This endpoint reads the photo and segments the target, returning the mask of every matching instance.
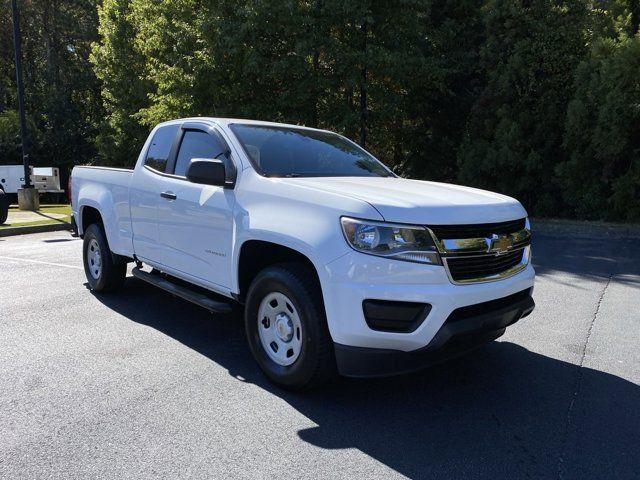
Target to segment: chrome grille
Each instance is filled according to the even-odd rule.
[[[520,231],[525,229],[526,218],[517,220],[497,223],[460,225],[433,225],[429,227],[436,237],[441,240],[448,239],[457,239],[480,238],[490,237],[493,234],[508,234]]]
[[[515,250],[517,251],[502,255],[488,255],[473,257],[450,257],[445,259],[446,264],[453,279],[458,282],[471,281],[502,274],[504,272],[517,266],[521,263],[523,256],[523,249]]]
[[[510,276],[522,270],[527,266],[530,256],[530,228],[528,220],[524,218],[518,220],[489,224],[451,225],[429,226],[435,242],[452,282],[457,283],[470,283],[496,280]]]

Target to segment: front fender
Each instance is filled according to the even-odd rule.
[[[314,266],[323,284],[326,279],[326,265],[351,250],[344,238],[340,224],[340,216],[345,215],[382,220],[380,214],[368,203],[340,194],[319,191],[285,183],[277,179],[261,177],[254,173],[243,174],[242,183],[237,195],[234,210],[234,221],[235,235],[232,266],[232,285],[235,292],[239,292],[239,279],[238,270],[241,247],[246,241],[253,240],[266,241],[292,249],[308,258]]]
[[[335,259],[347,253],[350,247],[342,248],[337,244],[334,252],[325,257],[326,252],[322,252],[313,244],[298,237],[295,237],[287,233],[269,230],[253,229],[244,231],[237,236],[237,240],[234,246],[233,255],[233,286],[233,292],[240,292],[239,277],[238,273],[239,269],[240,254],[243,244],[248,241],[263,241],[289,248],[303,255],[309,259],[315,268],[322,281],[322,274],[324,270],[324,266],[332,260],[327,261],[326,258]]]

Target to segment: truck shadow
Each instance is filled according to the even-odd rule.
[[[302,440],[323,449],[357,449],[402,474],[412,478],[513,478],[532,477],[601,478],[605,477],[634,478],[640,469],[640,387],[617,376],[578,366],[529,351],[513,343],[495,342],[455,361],[415,374],[376,380],[342,380],[323,389],[302,394],[280,390],[266,380],[251,357],[245,342],[242,321],[239,314],[215,317],[200,308],[170,296],[134,278],[127,278],[127,288],[117,295],[95,295],[102,303],[131,320],[158,330],[224,367],[238,381],[250,382],[281,398],[318,426],[296,432]]]

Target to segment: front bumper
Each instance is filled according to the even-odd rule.
[[[496,281],[461,285],[453,284],[449,279],[444,267],[386,259],[352,251],[331,262],[319,271],[329,331],[334,343],[356,347],[396,350],[408,352],[424,348],[431,342],[455,309],[502,298],[533,287],[535,274],[531,265],[513,276]],[[367,299],[384,301],[425,303],[431,306],[420,325],[408,332],[377,331],[369,327],[364,316],[363,303]]]
[[[533,287],[506,297],[470,306],[459,308],[452,312],[427,346],[408,352],[398,350],[357,347],[335,343],[336,364],[341,375],[353,377],[363,377],[386,376],[415,371],[442,361],[453,358],[501,336],[506,328],[532,312],[535,305],[531,296]]]

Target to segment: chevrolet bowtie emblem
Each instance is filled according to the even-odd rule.
[[[487,244],[487,252],[492,253],[496,253],[499,255],[507,253],[513,246],[513,242],[511,238],[504,235],[501,236],[494,234],[490,238],[486,238],[485,240]]]

